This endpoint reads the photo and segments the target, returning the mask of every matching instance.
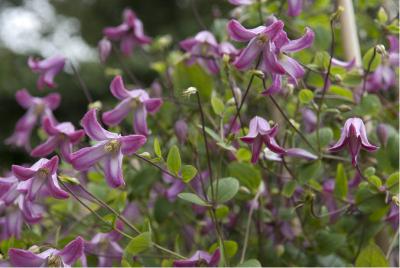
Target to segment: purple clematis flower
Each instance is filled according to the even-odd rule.
[[[99,54],[100,62],[104,64],[109,56],[111,52],[112,46],[111,42],[106,38],[104,38],[100,40],[98,44],[98,50]]]
[[[303,2],[303,0],[288,0],[288,15],[293,17],[298,16],[299,16],[302,10]]]
[[[133,50],[136,45],[143,45],[151,43],[151,38],[144,34],[143,25],[141,21],[137,17],[135,13],[130,9],[125,9],[123,13],[123,22],[121,25],[114,27],[107,27],[103,30],[103,34],[111,41],[120,41],[120,49],[122,53],[128,56],[131,55]]]
[[[133,110],[135,111],[134,116],[134,124],[133,122],[134,129],[137,134],[148,135],[147,119],[147,112],[152,114],[158,111],[162,104],[162,99],[158,98],[150,98],[147,92],[142,89],[127,90],[125,87],[121,76],[116,76],[111,83],[110,88],[112,95],[121,101],[114,109],[104,113],[102,117],[104,123],[110,126],[117,125]]]
[[[36,73],[40,74],[37,84],[38,89],[41,90],[45,88],[46,86],[50,88],[54,88],[57,86],[54,81],[54,77],[63,70],[66,61],[64,57],[55,56],[57,57],[48,58],[43,60],[39,60],[32,58],[34,57],[29,57],[28,64],[31,70]]]
[[[53,248],[48,249],[43,252],[39,253],[35,253],[31,251],[14,248],[12,248],[8,251],[10,259],[11,264],[16,267],[69,267],[73,265],[83,254],[84,246],[84,241],[79,235],[78,237],[66,245],[62,250],[58,250]]]
[[[83,130],[75,130],[74,126],[70,122],[66,122],[58,124],[46,117],[43,122],[43,128],[48,135],[47,141],[33,149],[30,156],[37,157],[43,157],[48,155],[55,151],[59,146],[61,155],[69,164],[71,161],[72,145],[77,143],[83,138],[85,134]]]
[[[242,141],[249,144],[252,144],[252,155],[251,162],[255,163],[258,161],[263,143],[272,151],[278,154],[285,154],[286,150],[277,144],[274,138],[278,131],[278,126],[276,125],[271,128],[268,122],[264,119],[260,117],[256,116],[250,121],[249,131],[247,135],[241,138]]]
[[[121,234],[114,230],[108,233],[98,233],[88,242],[85,241],[84,248],[86,254],[92,254],[98,256],[98,267],[112,267],[114,261],[120,262],[122,258],[123,254],[123,250],[117,241],[121,239]],[[122,231],[123,227],[122,222],[117,221],[116,228]]]
[[[243,5],[250,5],[256,2],[254,1],[256,0],[228,0],[228,2],[234,5],[238,5],[236,6]]]
[[[181,119],[177,121],[176,122],[174,126],[175,134],[177,137],[178,141],[182,144],[184,144],[186,141],[188,137],[188,126],[185,120]]]
[[[177,260],[173,262],[173,266],[176,267],[199,267],[203,266],[210,267],[217,267],[221,256],[220,250],[216,249],[212,255],[204,251],[196,251],[194,255],[188,259],[184,260]]]
[[[180,42],[180,47],[187,52],[190,53],[190,57],[187,62],[190,66],[196,62],[211,74],[215,74],[219,72],[219,65],[217,60],[220,55],[220,48],[214,36],[211,32],[207,31],[201,31],[193,38],[189,38],[184,40]]]
[[[329,148],[329,151],[334,152],[340,151],[346,146],[348,146],[348,149],[352,157],[352,162],[353,166],[357,166],[357,159],[361,148],[362,148],[370,152],[374,151],[378,149],[378,147],[369,143],[366,132],[366,128],[361,118],[348,118],[342,130],[340,138],[336,144]]]
[[[19,119],[16,125],[13,135],[6,140],[6,144],[12,144],[18,147],[25,147],[26,150],[30,151],[30,137],[33,129],[38,120],[39,119],[43,120],[46,116],[51,120],[55,121],[52,111],[56,109],[59,105],[61,97],[58,93],[52,93],[43,98],[35,97],[31,96],[26,89],[22,89],[16,92],[16,99],[19,105],[28,110],[27,111],[24,116]]]
[[[22,181],[19,185],[18,189],[22,192],[27,194],[27,198],[32,201],[36,198],[43,185],[46,185],[49,192],[54,198],[60,199],[64,199],[69,197],[68,193],[63,190],[59,185],[57,178],[57,172],[59,161],[58,156],[53,156],[50,160],[43,158],[38,161],[33,165],[30,168],[17,165],[12,165],[12,171],[15,177]]]
[[[98,142],[94,146],[83,148],[73,153],[71,157],[71,163],[76,170],[82,171],[87,170],[102,160],[106,180],[110,186],[115,188],[125,184],[122,172],[122,161],[124,155],[130,155],[134,153],[146,143],[146,137],[142,135],[132,135],[122,136],[116,133],[110,132],[104,129],[96,119],[96,109],[91,109],[84,116],[81,123],[87,135],[93,140]]]

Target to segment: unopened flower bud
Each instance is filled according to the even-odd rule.
[[[266,78],[265,77],[264,73],[260,70],[255,69],[251,71],[252,74],[257,76],[262,79]]]
[[[90,109],[102,110],[100,109],[102,109],[102,105],[101,101],[96,101],[91,103],[88,105],[89,110]]]
[[[382,44],[377,44],[375,48],[377,53],[383,55],[387,54],[386,53],[386,50],[384,45]]]
[[[343,79],[341,75],[339,74],[335,74],[334,78],[336,82],[341,82]]]
[[[223,54],[223,58],[222,58],[224,63],[227,64],[230,62],[230,56],[227,54]]]
[[[235,87],[233,88],[233,92],[235,96],[234,96],[236,99],[237,103],[239,103],[240,104],[242,100],[242,93],[240,89],[241,88]]]
[[[398,196],[394,196],[393,195],[392,200],[394,203],[395,204],[399,207],[400,206],[400,202]]]
[[[156,79],[155,81],[153,81],[150,87],[151,93],[152,96],[155,97],[161,98],[162,96],[162,88],[160,84]]]
[[[389,133],[388,125],[383,123],[379,123],[377,127],[377,135],[379,140],[382,145],[382,146],[386,146],[388,139],[388,131]]]
[[[189,96],[197,93],[197,89],[194,87],[190,87],[183,92],[183,96],[185,96],[189,97]]]
[[[332,13],[331,20],[338,20],[344,11],[345,10],[343,6],[339,6],[337,10],[333,15]]]
[[[176,136],[177,136],[178,140],[181,144],[184,144],[186,141],[188,137],[188,128],[187,123],[183,120],[181,119],[176,122],[174,127]]]
[[[338,110],[342,112],[347,112],[352,110],[352,108],[348,105],[343,104],[338,106]]]
[[[278,257],[283,255],[285,251],[285,249],[283,245],[281,244],[279,244],[275,246],[275,251]]]
[[[98,50],[101,63],[105,63],[111,52],[112,46],[111,42],[106,38],[104,38],[100,40],[98,44]]]
[[[143,157],[149,159],[151,158],[151,154],[148,152],[144,152],[139,154],[138,155]]]

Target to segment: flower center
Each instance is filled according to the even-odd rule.
[[[48,176],[50,172],[48,168],[41,168],[37,171],[37,175],[41,178],[46,178]]]
[[[258,40],[262,43],[266,43],[268,40],[268,36],[264,34],[260,35],[259,34]]]
[[[36,105],[34,110],[36,115],[38,115],[42,114],[45,108],[44,104],[40,104],[42,103]]]
[[[120,141],[116,140],[112,140],[110,141],[104,146],[104,150],[109,153],[114,152],[114,153],[118,151],[121,145]]]
[[[140,102],[139,98],[132,98],[132,100],[130,102],[130,107],[133,109],[137,107],[140,103]]]
[[[50,267],[63,267],[63,263],[61,257],[57,255],[50,255],[47,260],[47,266]]]

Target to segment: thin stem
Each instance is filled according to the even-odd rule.
[[[185,257],[179,254],[164,247],[162,247],[162,246],[155,243],[153,243],[153,246],[158,249],[165,252],[170,254],[171,255],[175,256],[180,259],[186,259]]]
[[[81,88],[85,95],[85,96],[89,103],[92,103],[93,101],[93,97],[92,99],[91,95],[87,86],[80,75],[76,68],[72,62],[70,62],[72,70],[73,70],[74,74],[77,78],[79,82]]]
[[[331,72],[332,61],[335,45],[334,23],[334,18],[333,20],[332,18],[330,22],[331,36],[330,57],[327,71],[324,78],[324,83],[323,87],[322,94],[318,108],[317,113],[317,122],[316,139],[319,153],[321,150],[320,140],[319,133],[321,117],[321,112],[322,106],[324,102],[326,92],[328,88],[329,81],[329,77]]]
[[[195,17],[196,20],[199,25],[203,30],[207,30],[207,28],[203,22],[200,15],[199,15],[196,4],[195,5],[195,0],[191,0],[191,8]]]
[[[112,45],[113,50],[117,57],[117,59],[121,66],[124,71],[132,81],[133,82],[140,86],[141,86],[141,82],[139,80],[129,69],[124,62],[120,55],[120,52],[113,46]]]
[[[364,94],[366,90],[367,78],[370,72],[372,63],[375,58],[377,51],[376,52],[376,47],[375,45],[373,52],[373,54],[371,58],[368,63],[367,69],[364,73],[363,80],[362,93],[360,97],[360,101],[362,99]]]
[[[386,259],[389,259],[391,253],[396,243],[396,241],[398,241],[397,237],[399,236],[399,228],[398,228],[390,244],[386,254]]]
[[[262,11],[262,5],[261,0],[257,0],[258,4],[258,13],[260,21],[260,24],[263,25],[264,23]]]
[[[333,155],[329,155],[323,154],[320,156],[323,158],[336,160],[341,161],[350,162],[350,160],[346,158],[338,156]]]

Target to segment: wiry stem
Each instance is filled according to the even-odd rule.
[[[93,98],[92,98],[88,88],[80,75],[76,68],[72,62],[70,62],[71,66],[72,69],[79,82],[81,88],[85,95],[85,96],[89,103],[91,103],[93,102]]]
[[[362,99],[364,94],[365,94],[367,82],[367,79],[370,72],[372,63],[376,56],[377,51],[376,50],[376,46],[373,51],[373,54],[371,58],[368,63],[367,69],[364,73],[363,80],[362,93],[360,97],[360,101]]]

